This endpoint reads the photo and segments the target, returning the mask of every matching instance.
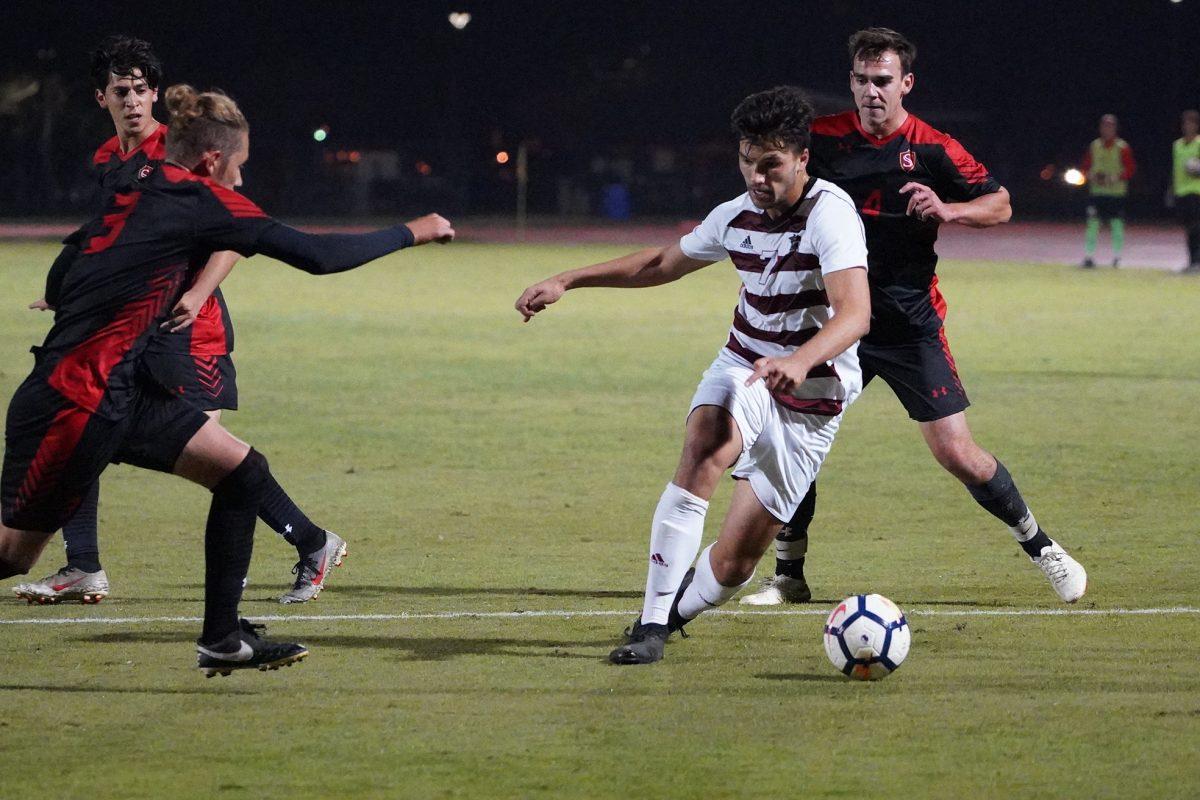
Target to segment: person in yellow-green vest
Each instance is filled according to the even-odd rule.
[[[1173,171],[1172,192],[1179,217],[1186,230],[1189,255],[1188,265],[1182,270],[1186,274],[1200,274],[1200,111],[1189,110],[1182,113],[1181,123],[1182,137],[1173,142]]]
[[[1111,230],[1113,267],[1119,266],[1124,240],[1124,208],[1128,190],[1128,183],[1137,169],[1130,146],[1117,136],[1118,121],[1115,115],[1105,114],[1099,122],[1099,138],[1092,141],[1085,153],[1081,167],[1090,188],[1086,230],[1084,268],[1094,268],[1094,259],[1101,222],[1108,221]]]

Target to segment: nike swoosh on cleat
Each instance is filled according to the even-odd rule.
[[[63,584],[51,584],[51,588],[55,591],[61,591],[82,581],[87,576],[82,576],[74,580]]]
[[[235,653],[223,653],[218,651],[214,651],[197,644],[198,651],[213,658],[228,661],[249,661],[254,655],[254,650],[245,641],[241,641],[239,651]]]

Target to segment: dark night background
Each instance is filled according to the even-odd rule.
[[[729,111],[744,94],[776,84],[795,83],[808,88],[822,113],[849,107],[847,37],[858,28],[882,24],[904,32],[920,50],[908,109],[957,137],[1011,189],[1019,216],[1076,216],[1080,192],[1038,176],[1049,163],[1060,169],[1077,163],[1102,113],[1115,112],[1140,164],[1132,189],[1132,216],[1162,218],[1171,147],[1181,109],[1200,106],[1200,0],[1068,2],[684,2],[575,4],[539,2],[162,2],[142,4],[16,2],[0,11],[0,214],[7,216],[79,216],[91,200],[85,168],[90,152],[112,133],[110,119],[91,99],[87,52],[104,34],[125,32],[150,40],[165,63],[165,81],[223,88],[238,100],[252,123],[252,151],[245,192],[273,212],[313,216],[408,213],[435,207],[449,214],[510,214],[515,201],[514,160],[497,165],[495,155],[526,143],[529,154],[529,211],[541,214],[597,214],[604,211],[604,186],[626,186],[634,215],[691,218],[741,190],[726,128]],[[446,20],[451,11],[470,11],[471,23],[458,31]],[[311,135],[319,125],[329,125],[329,139],[318,145]]]

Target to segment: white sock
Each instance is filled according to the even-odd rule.
[[[643,624],[666,624],[672,603],[685,574],[695,557],[701,543],[708,502],[670,482],[661,496],[653,518],[650,542],[650,560],[641,619]]]
[[[1026,515],[1016,526],[1009,526],[1009,530],[1014,536],[1018,542],[1026,542],[1033,538],[1039,531],[1039,527],[1031,511],[1027,511]]]
[[[680,600],[678,611],[682,617],[689,620],[694,618],[704,611],[723,605],[752,581],[753,574],[743,583],[733,586],[725,586],[718,582],[712,570],[710,555],[713,545],[709,545],[701,554],[697,562],[695,576]]]

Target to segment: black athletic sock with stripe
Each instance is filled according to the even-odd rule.
[[[784,526],[776,537],[777,541],[791,543],[790,550],[806,552],[807,546],[808,529],[815,515],[816,491],[816,484],[814,480],[790,521]],[[775,574],[804,581],[804,573],[805,555],[789,559],[779,558],[779,546],[777,552]]]
[[[314,524],[298,507],[273,476],[268,475],[268,481],[264,489],[263,502],[259,509],[258,515],[268,526],[296,548],[301,558],[325,546],[326,531]]]
[[[86,572],[93,573],[101,569],[98,545],[98,516],[99,482],[95,481],[88,489],[74,515],[63,527],[62,532],[68,565]]]
[[[997,460],[997,468],[992,478],[983,484],[965,487],[980,506],[999,519],[1012,530],[1023,550],[1032,558],[1040,556],[1042,549],[1051,545],[1052,541],[1039,526],[1028,538],[1022,538],[1019,527],[1031,513],[1005,466]]]
[[[215,644],[239,628],[238,607],[252,554],[254,529],[267,480],[270,476],[267,460],[252,448],[244,460],[214,488],[205,534],[205,596],[203,629],[200,639],[201,644]]]

